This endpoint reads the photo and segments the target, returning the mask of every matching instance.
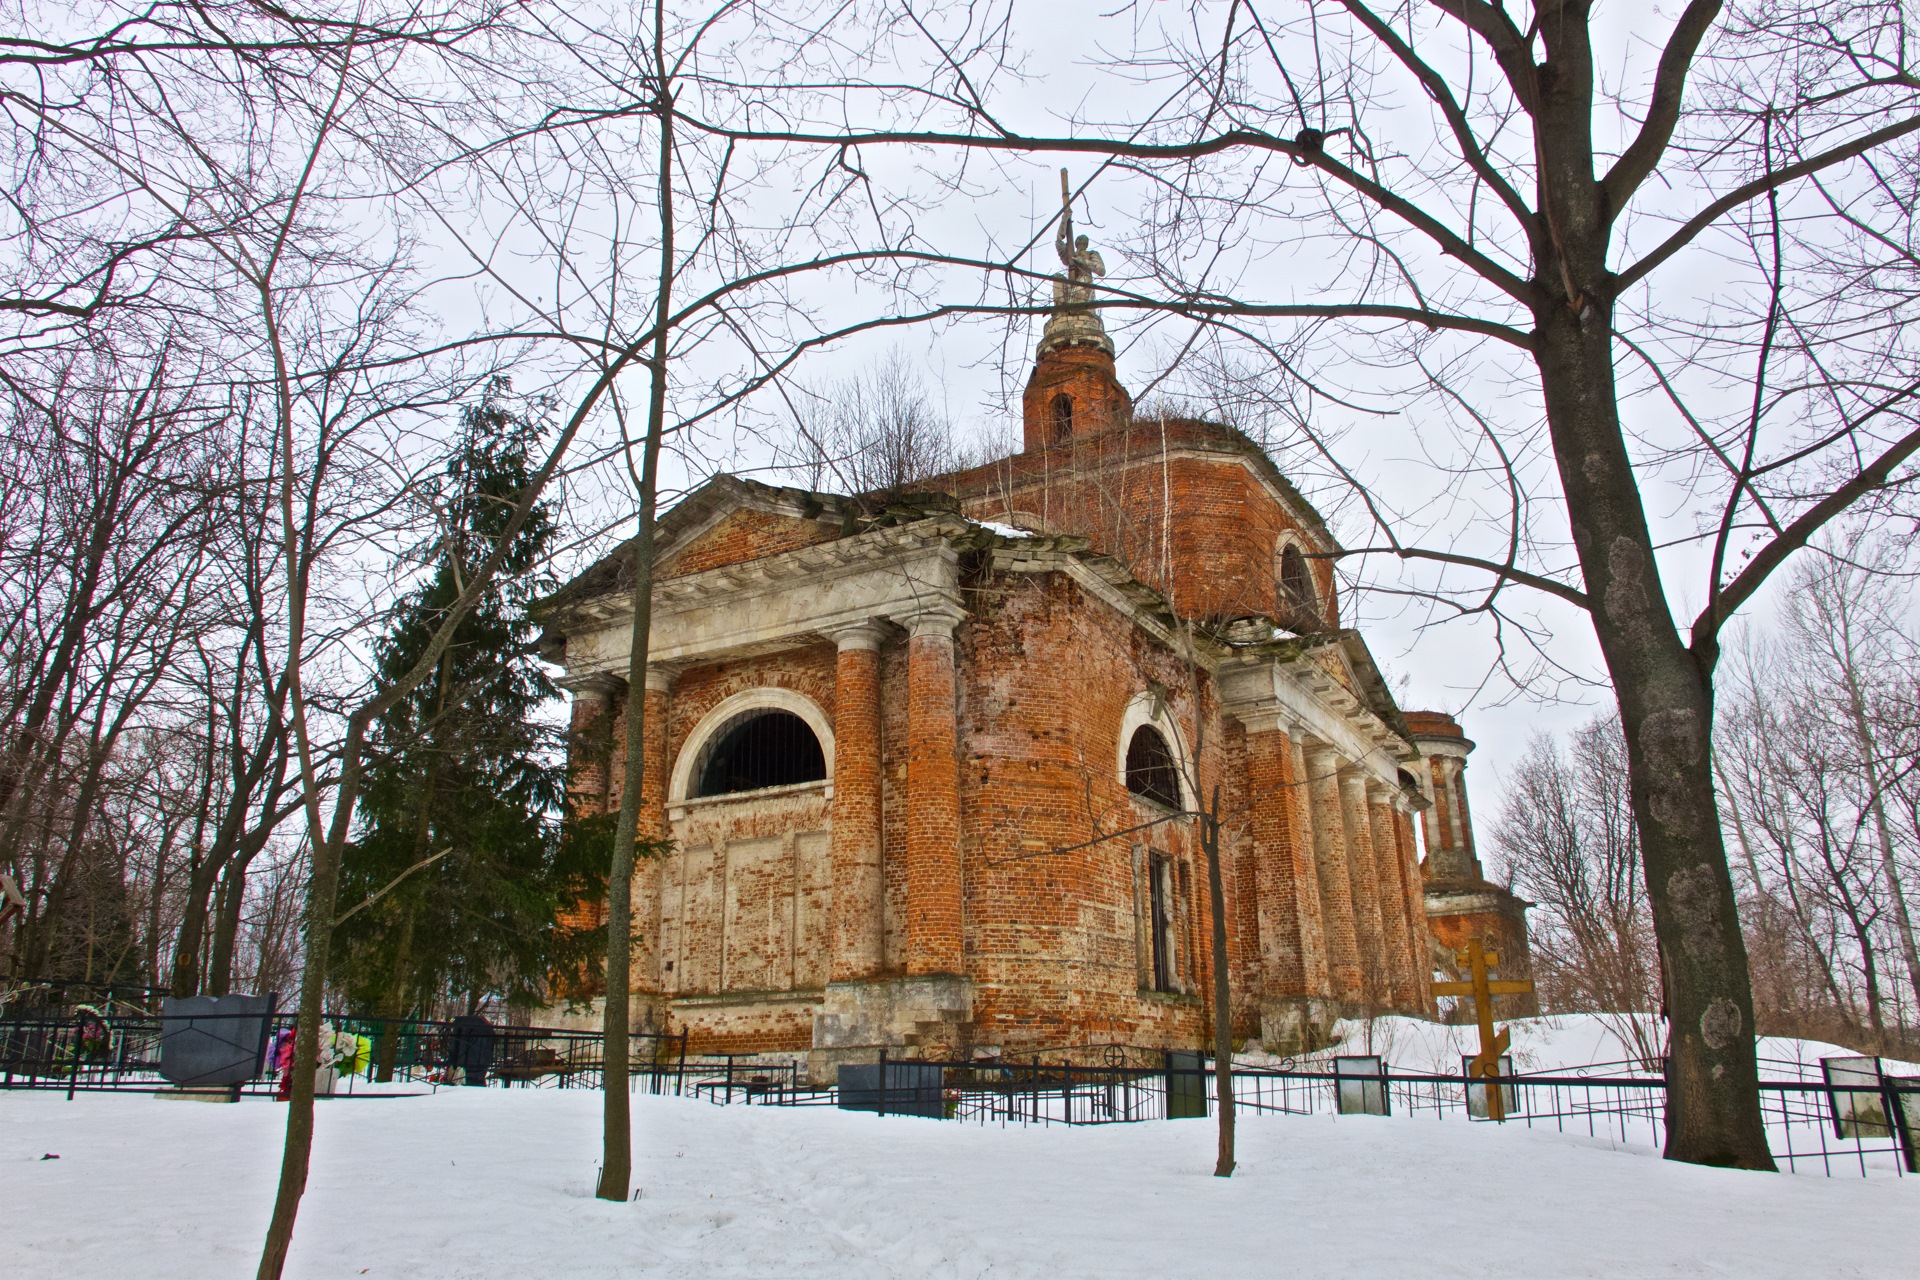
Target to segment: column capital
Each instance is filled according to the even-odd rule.
[[[907,612],[896,614],[894,620],[908,629],[913,639],[928,636],[950,640],[967,613],[955,600],[935,599]]]
[[[661,664],[649,664],[645,674],[645,686],[648,691],[665,693],[671,690],[679,674],[679,670],[676,666]]]
[[[1303,733],[1293,739],[1298,742],[1311,769],[1316,773],[1333,774],[1344,767],[1344,761],[1332,745],[1308,733]]]
[[[878,650],[886,634],[886,626],[880,618],[873,618],[823,629],[821,634],[835,643],[837,650],[843,652],[853,650]]]
[[[1262,705],[1241,710],[1227,709],[1237,718],[1248,733],[1275,732],[1286,734],[1290,740],[1298,740],[1303,732],[1296,721],[1275,705]]]
[[[599,698],[611,706],[623,698],[627,689],[628,682],[616,674],[606,671],[562,675],[555,683],[578,698]]]

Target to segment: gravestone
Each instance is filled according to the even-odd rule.
[[[277,997],[271,994],[163,998],[159,1074],[182,1089],[232,1089],[260,1076]]]
[[[1894,1114],[1896,1134],[1900,1142],[1902,1158],[1907,1172],[1920,1174],[1920,1077],[1889,1076],[1886,1081],[1892,1088],[1896,1106]]]
[[[1204,1118],[1209,1114],[1209,1103],[1203,1056],[1199,1051],[1174,1050],[1167,1053],[1167,1118]]]
[[[1337,1108],[1340,1115],[1388,1115],[1389,1109],[1384,1060],[1378,1056],[1343,1056],[1334,1058]]]
[[[1462,1072],[1468,1082],[1466,1086],[1468,1115],[1474,1119],[1492,1119],[1488,1084],[1474,1082],[1474,1065],[1478,1058],[1474,1054],[1462,1057]],[[1503,1083],[1499,1086],[1502,1117],[1516,1114],[1519,1109],[1518,1086]],[[1498,1060],[1498,1075],[1503,1078],[1513,1075],[1512,1057],[1503,1055]]]
[[[840,1109],[946,1118],[943,1067],[936,1063],[887,1062],[867,1064],[840,1064],[838,1068],[837,1103]],[[882,1090],[882,1070],[886,1075]]]
[[[1821,1059],[1822,1074],[1829,1089],[1828,1096],[1836,1134],[1841,1139],[1885,1138],[1893,1133],[1881,1088],[1881,1060],[1877,1057],[1829,1057]]]

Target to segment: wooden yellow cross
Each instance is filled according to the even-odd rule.
[[[1498,955],[1486,950],[1479,940],[1471,940],[1456,956],[1457,963],[1470,974],[1470,981],[1433,983],[1431,988],[1434,995],[1469,997],[1474,1001],[1480,1036],[1480,1053],[1468,1064],[1469,1075],[1488,1080],[1488,1115],[1494,1121],[1503,1121],[1505,1117],[1503,1090],[1499,1084],[1501,1055],[1511,1046],[1509,1030],[1494,1031],[1492,996],[1504,994],[1527,994],[1535,991],[1531,980],[1490,980],[1489,969],[1498,965]]]

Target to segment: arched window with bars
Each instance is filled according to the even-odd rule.
[[[1182,806],[1177,763],[1164,735],[1150,724],[1137,728],[1129,742],[1126,759],[1126,786],[1131,794],[1172,810],[1179,810]]]
[[[1323,620],[1311,573],[1305,558],[1295,544],[1287,543],[1280,552],[1278,572],[1278,597],[1281,616],[1279,620],[1294,625],[1297,630],[1317,627]]]
[[[711,797],[825,780],[826,776],[825,755],[818,737],[804,719],[788,710],[758,709],[743,713],[712,737],[697,771],[693,798]]]

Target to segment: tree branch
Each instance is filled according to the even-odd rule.
[[[373,905],[412,874],[445,857],[453,851],[450,846],[411,865],[373,894],[334,919],[332,927],[337,928],[357,913]]]
[[[1691,649],[1697,660],[1710,665],[1717,658],[1719,629],[1792,553],[1804,547],[1818,531],[1860,499],[1885,486],[1894,468],[1920,451],[1920,428],[1916,428],[1890,446],[1873,462],[1789,524],[1721,590],[1717,592],[1691,625]]]
[[[1473,135],[1465,112],[1453,96],[1445,80],[1387,23],[1358,0],[1342,0],[1345,7],[1360,23],[1388,48],[1399,61],[1418,78],[1429,96],[1441,110],[1468,165],[1499,197],[1524,232],[1530,236],[1534,229],[1534,214],[1519,194],[1489,161]]]
[[[701,132],[736,142],[779,142],[846,148],[893,144],[1007,151],[1083,153],[1146,160],[1198,159],[1244,147],[1284,155],[1331,176],[1432,239],[1444,255],[1456,258],[1521,305],[1531,307],[1534,293],[1526,281],[1476,249],[1459,234],[1415,204],[1327,155],[1322,150],[1255,130],[1235,129],[1190,142],[1159,144],[1110,139],[890,131],[837,135],[810,134],[805,132],[728,129],[676,111],[676,116]]]
[[[1564,600],[1583,610],[1591,610],[1591,601],[1585,593],[1569,585],[1547,577],[1479,558],[1457,554],[1394,546],[1344,548],[1338,556],[1377,554],[1389,554],[1404,560],[1421,560],[1452,564],[1479,569],[1503,579],[1540,590]]]
[[[1672,31],[1657,68],[1648,114],[1637,136],[1616,161],[1602,181],[1608,222],[1615,220],[1645,178],[1655,170],[1678,122],[1686,78],[1699,44],[1721,10],[1723,0],[1692,0]]]
[[[1618,295],[1646,276],[1685,246],[1726,212],[1766,192],[1863,154],[1884,144],[1920,130],[1920,115],[1883,127],[1844,145],[1751,181],[1710,204],[1639,262],[1614,278],[1614,292]]]

